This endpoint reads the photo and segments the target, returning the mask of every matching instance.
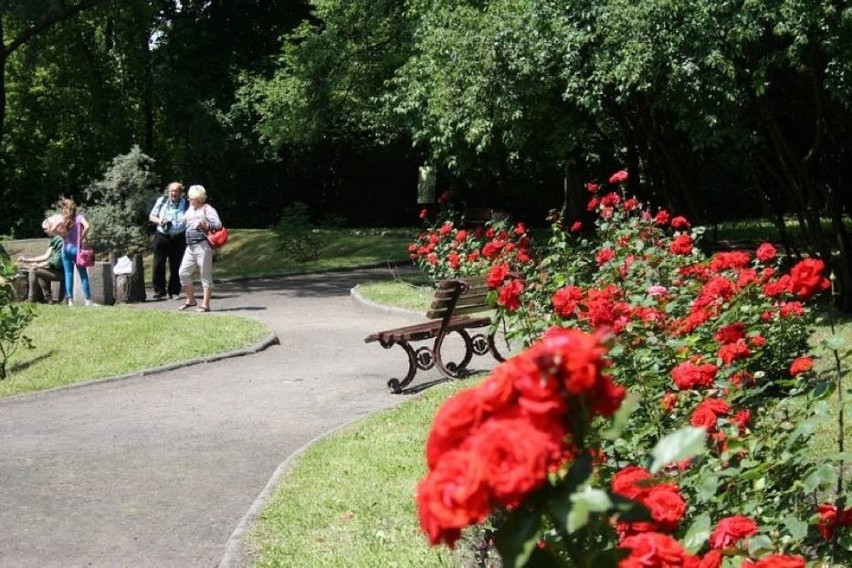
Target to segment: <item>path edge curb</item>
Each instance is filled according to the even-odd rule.
[[[275,470],[244,516],[237,525],[227,542],[224,553],[216,568],[239,568],[244,565],[240,562],[246,559],[244,552],[246,538],[254,526],[261,512],[269,502],[280,485],[282,480],[293,468],[297,459],[314,445],[365,418],[364,416],[359,416],[313,438],[287,457]]]
[[[359,289],[359,285],[357,285],[350,289],[350,296],[356,303],[374,310],[389,313],[409,314],[420,315],[422,316],[422,312],[409,309],[392,306],[382,305],[367,299],[362,296]]]

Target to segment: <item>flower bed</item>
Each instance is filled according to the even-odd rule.
[[[553,216],[549,241],[533,258],[529,242],[520,254],[482,256],[484,244],[462,251],[453,226],[424,234],[413,253],[423,266],[487,272],[494,303],[527,349],[495,370],[485,382],[450,399],[438,413],[426,449],[429,471],[417,490],[421,524],[431,542],[453,544],[467,526],[499,518],[496,546],[507,565],[606,566],[805,566],[806,561],[852,565],[852,513],[842,475],[845,456],[813,464],[807,447],[816,421],[827,418],[822,401],[839,383],[839,374],[817,377],[807,340],[812,330],[811,300],[830,288],[821,259],[807,258],[784,270],[773,246],[764,243],[754,252],[722,252],[707,258],[696,246],[703,233],[685,218],[649,208],[623,192],[627,172],[617,172],[606,186],[590,183],[589,211],[597,217],[593,233],[585,233],[581,224]],[[827,348],[840,347],[829,338]]]

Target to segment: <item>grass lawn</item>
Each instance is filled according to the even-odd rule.
[[[258,342],[269,334],[269,330],[259,322],[229,315],[198,318],[176,313],[134,309],[129,307],[69,308],[62,306],[37,305],[37,316],[24,332],[33,340],[35,349],[20,348],[10,359],[7,365],[9,376],[0,383],[0,397],[46,389],[105,377],[121,375],[193,358],[231,351]]]
[[[257,566],[298,568],[456,566],[461,565],[446,547],[430,548],[420,530],[414,500],[416,483],[425,473],[423,450],[434,413],[444,400],[459,389],[471,386],[477,379],[440,384],[397,408],[367,418],[310,447],[296,459],[294,468],[286,475],[252,530],[247,544]]]

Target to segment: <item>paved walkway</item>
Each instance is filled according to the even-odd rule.
[[[362,338],[375,330],[419,320],[416,315],[374,309],[354,302],[349,290],[358,283],[393,276],[387,268],[226,284],[216,287],[212,314],[187,313],[185,317],[214,317],[217,312],[253,317],[269,325],[281,342],[255,354],[186,367],[159,374],[100,383],[0,401],[0,566],[29,567],[125,566],[186,567],[240,564],[238,537],[254,504],[281,464],[310,441],[342,425],[406,399],[388,392],[385,381],[391,376],[403,377],[406,365],[401,349],[384,350],[375,344],[365,344]],[[148,302],[139,309],[176,309],[180,302]],[[439,378],[435,370],[417,376],[414,385]]]

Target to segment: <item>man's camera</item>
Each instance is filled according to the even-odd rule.
[[[171,228],[172,224],[172,221],[166,221],[162,223],[163,230],[167,231]]]

